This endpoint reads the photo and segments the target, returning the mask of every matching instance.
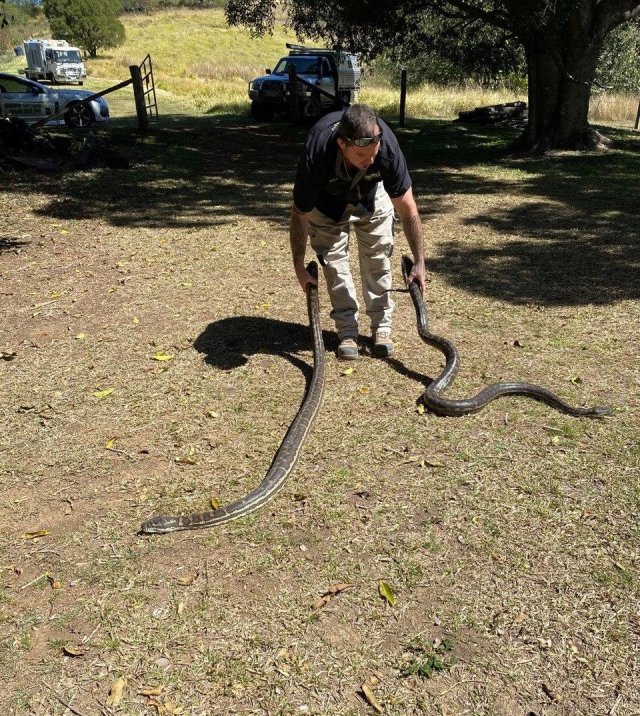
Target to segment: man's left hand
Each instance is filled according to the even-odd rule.
[[[417,283],[420,290],[422,294],[424,294],[425,288],[425,270],[424,259],[419,260],[415,261],[412,270],[407,278],[407,283],[409,284],[414,281]]]

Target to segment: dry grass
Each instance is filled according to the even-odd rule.
[[[4,498],[0,514],[1,579],[0,712],[12,716],[68,714],[63,701],[82,714],[302,714],[349,716],[372,712],[360,690],[367,681],[386,714],[632,716],[638,713],[638,500],[640,492],[638,328],[638,206],[631,179],[638,171],[638,139],[619,131],[619,150],[588,156],[561,155],[544,161],[511,161],[500,152],[508,136],[439,122],[413,123],[399,135],[409,157],[429,241],[429,304],[434,328],[457,341],[464,365],[452,393],[467,396],[489,381],[513,378],[545,383],[576,404],[611,403],[617,414],[606,421],[575,420],[528,400],[504,400],[473,416],[453,420],[416,412],[421,384],[440,370],[441,357],[418,340],[409,299],[397,295],[395,359],[381,362],[365,355],[348,377],[330,356],[325,402],[292,479],[268,508],[220,529],[151,539],[135,535],[141,520],[158,512],[204,509],[212,496],[227,502],[259,482],[297,408],[309,374],[311,357],[303,299],[290,267],[286,216],[292,172],[304,131],[212,118],[164,118],[144,141],[121,119],[104,131],[133,159],[131,170],[3,174],[2,203],[12,220],[0,234],[3,296],[0,350],[16,358],[0,361],[0,464]],[[402,674],[423,667],[448,637],[457,663],[426,678]],[[354,584],[316,612],[310,607],[329,587],[342,581]],[[127,681],[120,707],[106,706],[109,687],[123,675]],[[399,594],[394,609],[377,594],[382,579]],[[328,350],[336,345],[323,292],[323,319]],[[173,356],[169,362],[153,360],[159,350]]]

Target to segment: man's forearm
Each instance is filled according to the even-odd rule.
[[[290,225],[290,244],[294,266],[303,265],[305,255],[308,233],[308,222],[304,220],[294,207],[291,212]]]
[[[402,224],[404,233],[416,263],[424,260],[424,247],[423,228],[418,214],[402,219]]]

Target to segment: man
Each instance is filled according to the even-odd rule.
[[[303,289],[314,280],[306,270],[304,262],[307,236],[323,268],[332,307],[331,316],[335,323],[340,341],[337,354],[339,359],[352,360],[358,358],[358,303],[349,264],[349,228],[353,226],[357,240],[364,301],[372,332],[374,354],[384,358],[392,353],[391,323],[393,304],[389,291],[392,287],[390,258],[393,248],[394,208],[401,219],[405,235],[414,258],[414,268],[408,280],[417,282],[424,293],[424,248],[422,226],[412,191],[412,184],[404,156],[391,129],[366,105],[354,104],[343,113],[334,112],[320,119],[310,131],[300,158],[294,188],[290,227],[290,242],[296,275]]]

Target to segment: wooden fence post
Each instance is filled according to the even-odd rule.
[[[289,87],[289,105],[290,119],[293,124],[298,124],[300,120],[300,110],[298,86],[296,67],[292,62],[288,67]]]
[[[146,131],[148,128],[148,117],[144,94],[144,90],[141,71],[139,66],[135,65],[129,66],[133,85],[135,104],[138,122],[138,126],[141,131]]]
[[[640,102],[639,102],[637,114],[634,128],[637,130],[640,130]]]
[[[407,86],[407,73],[406,69],[402,69],[401,74],[400,101],[400,114],[399,123],[400,127],[404,127],[405,123],[406,96]]]

